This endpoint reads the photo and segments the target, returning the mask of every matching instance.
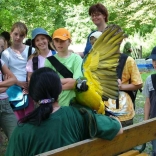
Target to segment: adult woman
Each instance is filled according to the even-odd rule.
[[[26,81],[27,73],[25,67],[26,69],[26,65],[28,57],[28,52],[29,46],[27,46],[24,44],[23,43],[23,39],[26,37],[28,29],[27,28],[25,24],[21,22],[17,22],[12,26],[10,34],[12,42],[10,47],[3,51],[1,58],[16,77],[18,81],[17,82],[16,84],[22,88],[24,93],[27,93],[28,84]],[[34,109],[34,107],[32,103],[29,103],[29,106],[26,108],[21,110],[15,111],[14,112],[15,114],[18,119],[24,117],[25,115],[26,114],[30,112]],[[34,49],[32,49],[32,54],[34,51]],[[30,98],[29,100],[31,100]]]
[[[90,7],[88,11],[89,15],[90,16],[92,21],[96,26],[97,27],[96,30],[102,32],[103,32],[106,27],[107,27],[108,17],[109,15],[107,9],[103,4],[99,3],[95,4],[91,6]],[[83,53],[78,53],[82,56],[80,57],[84,57],[90,50],[92,46],[90,42],[90,35],[94,32],[96,31],[93,31],[88,35],[87,40],[86,46]]]
[[[27,155],[31,156],[54,149],[77,142],[85,139],[90,138],[89,131],[88,122],[88,118],[87,118],[79,112],[77,108],[69,106],[60,107],[58,103],[58,97],[61,92],[62,88],[61,82],[59,76],[51,69],[47,67],[43,67],[35,71],[32,75],[30,80],[29,89],[29,93],[32,98],[35,102],[37,107],[34,111],[24,118],[19,121],[22,123],[22,126],[18,126],[15,130],[10,141],[7,149],[6,156],[10,156],[10,155],[14,156],[21,155],[25,156]],[[98,127],[102,128],[101,131],[97,130],[97,132],[95,136],[110,140],[114,138],[118,134],[122,133],[121,125],[117,119],[111,118],[107,116],[94,114],[93,111],[90,111],[90,115],[94,117],[97,116],[100,120]]]
[[[44,63],[47,56],[48,57],[54,55],[56,53],[51,43],[52,41],[52,39],[48,34],[43,28],[37,28],[32,31],[32,46],[35,47],[35,53],[30,56],[30,58],[27,63],[26,69],[28,73],[28,82],[29,82],[31,75],[33,72],[35,70],[39,68],[44,67]],[[36,60],[32,59],[34,58],[38,60]],[[38,65],[37,66],[37,67],[34,66]]]

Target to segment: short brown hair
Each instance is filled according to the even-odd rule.
[[[89,12],[90,17],[91,15],[92,14],[96,12],[99,12],[105,16],[106,16],[105,21],[106,22],[108,22],[108,16],[109,16],[107,8],[102,4],[100,3],[96,3],[98,4],[95,4],[91,6],[90,5]]]
[[[18,28],[21,34],[23,35],[27,35],[28,30],[25,24],[21,22],[17,22],[15,23],[14,23],[11,29],[11,32],[13,32],[15,28]]]

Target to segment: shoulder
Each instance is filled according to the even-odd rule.
[[[146,85],[148,83],[149,85],[149,82],[152,82],[151,75],[149,75],[146,79]]]
[[[75,53],[71,53],[71,57],[82,60],[82,58],[80,57],[81,56]]]
[[[10,47],[6,49],[2,52],[2,55],[5,55],[10,53],[11,48]]]
[[[129,55],[126,61],[126,66],[132,66],[136,65],[136,63],[134,59],[130,56]]]
[[[135,60],[130,56],[129,55],[126,62],[135,62]]]
[[[88,36],[88,38],[89,38],[91,34],[97,31],[98,30],[94,30],[90,32]]]

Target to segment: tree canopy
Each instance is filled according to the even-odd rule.
[[[10,31],[12,24],[18,21],[24,22],[27,26],[29,30],[29,37],[32,30],[37,27],[41,27],[47,30],[50,35],[51,35],[53,31],[57,28],[62,27],[67,27],[71,32],[75,43],[77,42],[82,43],[86,41],[86,37],[92,29],[95,29],[95,27],[92,23],[88,14],[88,10],[89,6],[98,2],[97,0],[65,0],[67,1],[56,0],[0,0],[0,32],[4,31]],[[147,33],[151,33],[156,25],[155,15],[156,13],[156,1],[154,0],[111,0],[104,0],[99,2],[103,4],[108,8],[109,14],[109,23],[114,23],[120,25],[124,29],[126,33],[133,35],[139,31],[143,36]]]

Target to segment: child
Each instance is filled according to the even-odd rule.
[[[29,56],[28,55],[29,46],[23,44],[23,39],[26,37],[28,29],[27,28],[25,24],[21,22],[17,22],[15,23],[14,23],[11,29],[10,35],[11,39],[12,42],[10,47],[4,50],[1,57],[2,59],[11,71],[16,77],[17,79],[17,83],[15,84],[19,86],[23,89],[23,93],[26,94],[27,94],[28,84],[26,80],[27,76],[26,67],[27,61]],[[26,108],[21,110],[15,111],[14,112],[16,116],[18,119],[23,117],[34,109],[34,105],[33,104],[31,105],[32,102],[30,102],[29,106]],[[35,52],[33,48],[31,53]],[[30,98],[29,100],[31,100]]]
[[[156,88],[154,87],[156,82],[156,74],[152,75],[149,75],[146,80],[145,85],[143,89],[143,93],[146,98],[145,104],[144,107],[144,120],[148,120],[148,119],[156,117]],[[152,63],[155,70],[156,70],[156,47],[154,47],[152,51],[150,56],[146,59],[152,59]],[[153,151],[152,156],[156,156],[156,140],[153,140],[152,143]],[[153,75],[153,79],[152,77]],[[155,79],[154,77],[155,75]]]
[[[37,28],[32,31],[32,44],[34,48],[35,46],[35,53],[30,56],[30,58],[27,63],[26,69],[28,73],[28,82],[29,82],[31,75],[33,72],[35,70],[39,68],[44,67],[45,58],[53,55],[57,53],[56,52],[49,49],[54,49],[50,43],[52,40],[52,39],[44,29],[40,28]],[[36,64],[34,63],[35,59],[34,61],[35,56],[37,58],[37,67],[34,67]]]
[[[103,32],[97,31],[96,31],[90,35],[90,42],[92,46],[93,46],[93,45],[98,38],[99,38],[102,33]]]
[[[64,28],[60,28],[56,30],[55,30],[52,37],[53,41],[53,43],[58,53],[46,59],[45,64],[46,67],[49,67],[55,70],[58,74],[61,79],[62,87],[63,91],[61,93],[59,97],[59,102],[61,105],[62,106],[68,106],[70,101],[74,96],[75,98],[75,91],[74,91],[76,80],[77,79],[82,76],[81,67],[82,62],[82,58],[78,55],[68,50],[68,48],[71,42],[71,36],[68,30]],[[63,69],[64,72],[65,70],[69,73],[71,73],[71,76],[67,76],[66,79],[64,75],[63,77],[61,72],[57,69],[58,65],[52,65],[50,61],[51,57],[55,57],[56,60],[53,60],[52,63],[57,60],[59,63],[63,64],[64,67],[62,68],[67,68],[68,69]]]

